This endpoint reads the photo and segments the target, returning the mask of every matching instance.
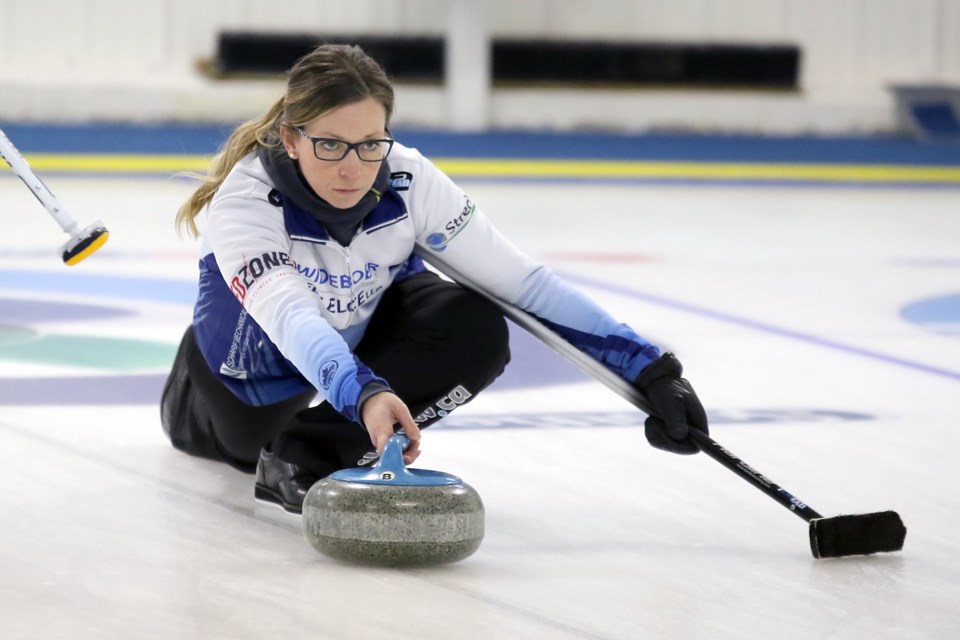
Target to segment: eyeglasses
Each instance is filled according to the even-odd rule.
[[[311,141],[315,156],[319,159],[325,161],[339,161],[345,158],[351,150],[355,150],[359,159],[365,162],[378,162],[384,160],[389,154],[394,143],[393,139],[379,139],[367,140],[355,143],[349,143],[341,140],[330,138],[310,137],[301,127],[296,127],[296,131],[302,136]]]

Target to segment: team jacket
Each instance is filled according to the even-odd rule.
[[[392,282],[425,269],[415,249],[428,256],[437,252],[444,261],[490,293],[532,313],[579,348],[631,381],[643,367],[659,356],[659,350],[518,249],[495,229],[475,203],[456,185],[419,152],[396,143],[390,156],[391,184],[347,247],[335,242],[313,216],[279,193],[254,152],[237,163],[208,206],[200,265],[199,292],[194,314],[194,327],[198,344],[212,370],[246,404],[261,405],[280,401],[313,387],[344,416],[357,422],[357,403],[363,386],[374,380],[387,384],[352,354],[382,295]]]

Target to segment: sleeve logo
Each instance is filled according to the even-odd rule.
[[[397,191],[404,191],[409,190],[413,179],[413,173],[401,171],[391,173],[389,180],[390,187]]]
[[[321,365],[319,373],[321,387],[325,390],[329,389],[333,381],[333,379],[339,367],[337,362],[333,360],[330,360]]]
[[[465,205],[457,217],[447,222],[444,227],[445,232],[439,232],[431,234],[426,238],[426,244],[433,250],[437,252],[442,252],[452,240],[464,230],[473,218],[476,206],[469,198],[465,196]]]
[[[230,282],[230,289],[238,300],[243,303],[247,292],[261,276],[275,268],[283,266],[287,267],[292,266],[292,262],[286,252],[263,252],[261,255],[245,261]]]

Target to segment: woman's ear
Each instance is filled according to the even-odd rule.
[[[281,141],[288,156],[293,159],[297,159],[296,141],[299,136],[289,128],[285,126],[280,126],[280,135]]]

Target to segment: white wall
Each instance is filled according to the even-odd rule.
[[[625,128],[629,129],[684,128],[786,132],[847,132],[894,128],[894,108],[887,88],[892,82],[960,84],[960,0],[37,0],[0,0],[0,119],[236,120],[254,115],[283,90],[280,82],[209,81],[196,72],[197,61],[213,57],[217,32],[227,29],[338,33],[444,34],[448,27],[448,2],[482,2],[488,11],[487,22],[491,35],[651,41],[794,43],[803,49],[802,90],[797,93],[687,90],[639,90],[595,91],[494,89],[485,121],[492,126]],[[442,87],[400,86],[397,124],[445,125],[455,121],[456,103],[445,102]]]

